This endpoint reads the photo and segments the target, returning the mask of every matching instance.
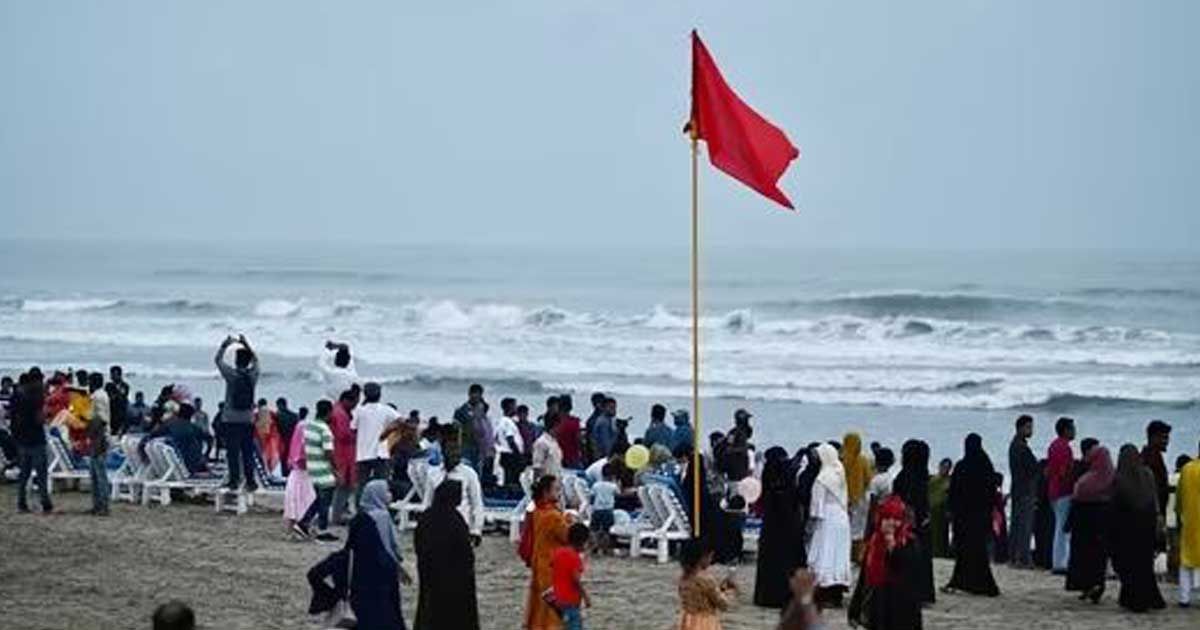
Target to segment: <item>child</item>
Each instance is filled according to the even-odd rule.
[[[680,563],[682,567],[682,575],[678,585],[681,610],[678,630],[721,630],[720,612],[729,609],[733,597],[738,590],[730,577],[719,583],[706,572],[713,559],[713,551],[704,547],[698,540],[693,539],[685,542],[680,551]]]
[[[576,522],[568,529],[568,545],[560,547],[554,551],[551,559],[552,575],[552,588],[555,605],[561,612],[565,630],[583,630],[581,604],[591,607],[590,597],[582,585],[581,580],[584,569],[582,554],[590,538],[588,526]]]
[[[591,525],[595,547],[601,554],[611,554],[611,541],[609,530],[614,522],[614,512],[616,497],[620,490],[614,480],[615,472],[611,464],[605,463],[602,468],[601,474],[602,479],[592,486],[592,508]]]

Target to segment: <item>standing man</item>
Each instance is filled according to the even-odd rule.
[[[281,397],[276,400],[276,425],[280,435],[281,465],[284,478],[290,474],[290,467],[288,463],[290,456],[289,450],[295,428],[300,421],[296,413],[289,408],[286,398]]]
[[[607,411],[605,403],[608,397],[600,394],[601,399],[599,402],[598,415],[594,414],[595,418],[591,430],[591,443],[593,447],[593,456],[596,461],[608,459],[612,453],[616,438],[615,418]],[[593,404],[597,404],[594,398]]]
[[[101,372],[91,372],[88,378],[88,385],[91,399],[90,414],[87,420],[88,448],[90,480],[93,503],[91,514],[98,516],[109,516],[109,500],[111,489],[109,482],[106,465],[109,444],[108,439],[110,432],[111,410],[110,401],[104,385],[104,380]]]
[[[110,425],[111,435],[122,435],[126,432],[129,402],[129,385],[123,378],[123,369],[118,365],[112,365],[109,370],[110,381],[104,386],[109,399],[111,420]]]
[[[390,455],[383,440],[385,428],[400,417],[399,413],[391,407],[381,402],[382,389],[378,383],[368,382],[363,387],[364,402],[354,410],[351,421],[351,427],[356,433],[355,451],[356,455],[356,464],[355,471],[357,482],[355,501],[356,505],[366,484],[375,479],[387,479]]]
[[[582,424],[579,418],[573,415],[573,400],[569,394],[563,394],[560,398],[558,407],[559,411],[560,424],[558,436],[563,455],[563,466],[567,468],[580,469],[584,467],[582,462],[581,439]]]
[[[1160,420],[1153,420],[1146,427],[1147,443],[1141,452],[1141,460],[1150,470],[1154,476],[1160,517],[1165,518],[1166,508],[1170,493],[1170,487],[1167,468],[1164,457],[1168,447],[1172,426]]]
[[[1011,494],[1012,526],[1010,534],[1010,562],[1013,568],[1032,569],[1031,541],[1037,498],[1039,467],[1037,459],[1028,444],[1028,439],[1033,435],[1033,418],[1028,415],[1021,415],[1015,422],[1015,434],[1010,444],[1008,456],[1011,482]]]
[[[526,447],[515,417],[517,402],[514,398],[509,397],[501,400],[501,407],[502,415],[496,428],[496,446],[504,476],[504,487],[513,490],[520,491],[519,477],[525,466],[525,455]]]
[[[660,404],[654,404],[651,409],[650,423],[644,434],[643,441],[643,445],[649,449],[656,445],[662,445],[668,449],[672,448],[673,432],[665,423],[666,413],[666,407]]]
[[[690,422],[690,416],[688,410],[682,409],[678,409],[672,414],[675,427],[672,436],[672,452],[679,447],[684,446],[694,447],[694,431]]]
[[[226,450],[229,479],[226,488],[236,491],[241,483],[240,474],[244,472],[246,479],[246,492],[255,492],[258,488],[255,476],[253,430],[255,391],[260,371],[257,357],[245,337],[241,335],[236,340],[229,335],[219,347],[215,356],[215,362],[225,382],[225,405],[222,415],[222,425],[226,440]],[[241,345],[235,352],[234,364],[230,365],[225,358],[226,351],[235,341]]]
[[[479,471],[484,487],[494,486],[494,476],[492,472],[493,460],[495,456],[495,434],[488,414],[488,405],[484,399],[484,387],[477,383],[468,387],[468,400],[455,411],[453,416],[461,434],[461,458]]]
[[[26,496],[29,479],[36,472],[39,496],[43,512],[50,513],[53,509],[49,493],[48,463],[44,416],[45,393],[41,374],[32,370],[18,377],[19,387],[14,394],[11,405],[12,417],[10,428],[18,449],[19,474],[17,492],[18,512],[29,513],[29,509]]]
[[[1054,529],[1052,569],[1055,574],[1066,574],[1069,556],[1070,535],[1064,530],[1069,514],[1075,479],[1074,470],[1074,462],[1071,444],[1076,434],[1075,422],[1072,418],[1060,417],[1055,426],[1057,436],[1048,449],[1046,470],[1047,480],[1047,493],[1054,515]]]
[[[330,413],[329,426],[334,438],[333,455],[333,471],[335,478],[335,487],[332,500],[331,519],[335,525],[344,525],[347,519],[345,518],[350,496],[356,486],[356,448],[357,436],[352,426],[352,414],[358,403],[359,392],[353,387],[342,392]]]
[[[207,462],[212,457],[214,446],[214,437],[212,423],[209,416],[203,409],[203,400],[199,397],[193,398],[193,410],[192,421],[202,436],[202,440],[204,444],[204,458]]]
[[[561,479],[563,464],[563,454],[557,436],[560,425],[559,417],[554,415],[544,418],[544,433],[534,442],[532,456],[533,479],[537,480],[546,475],[552,475]]]
[[[479,476],[471,467],[462,462],[458,427],[452,426],[444,428],[442,437],[443,467],[430,467],[424,498],[425,509],[431,505],[437,487],[445,480],[458,481],[462,486],[462,495],[458,510],[468,528],[473,546],[478,546],[482,539],[484,520],[484,509]]]
[[[607,459],[609,453],[602,449],[596,444],[595,425],[597,421],[604,412],[604,403],[606,395],[600,392],[594,392],[590,398],[593,410],[585,422],[583,430],[584,448],[584,455],[587,463],[589,464],[599,459]]]
[[[539,427],[532,422],[529,418],[529,409],[527,405],[522,404],[518,404],[515,409],[515,422],[522,439],[522,444],[524,449],[523,456],[523,465],[528,465],[531,459],[533,445],[539,435]]]
[[[325,350],[319,357],[318,366],[326,387],[326,396],[331,401],[338,401],[341,394],[359,382],[359,377],[348,344],[331,341],[326,341]]]
[[[1191,605],[1191,591],[1200,584],[1200,459],[1195,459],[1182,468],[1177,489],[1177,500],[1180,522],[1180,557],[1179,582],[1179,603],[1183,608]]]

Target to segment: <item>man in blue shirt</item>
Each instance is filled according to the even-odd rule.
[[[669,449],[673,447],[673,431],[665,424],[666,408],[660,404],[654,404],[651,410],[650,426],[646,429],[643,440],[644,445],[649,449],[656,445],[660,444]]]

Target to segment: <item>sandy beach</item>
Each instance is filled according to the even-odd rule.
[[[147,627],[154,605],[175,597],[192,604],[204,629],[317,629],[322,627],[305,613],[309,592],[303,573],[333,547],[288,541],[278,513],[260,508],[240,517],[214,514],[210,506],[177,503],[165,508],[116,504],[109,519],[97,519],[83,514],[90,504],[86,493],[60,492],[55,495],[57,514],[16,514],[13,484],[0,487],[0,585],[0,627],[9,630],[122,630]],[[939,602],[925,613],[926,628],[1085,628],[1099,630],[1137,627],[1171,629],[1197,628],[1200,611],[1174,608],[1148,615],[1128,615],[1117,609],[1115,581],[1099,606],[1083,603],[1062,590],[1062,580],[1040,572],[1020,572],[997,566],[995,573],[1004,595],[996,599],[939,595]],[[589,577],[595,605],[588,613],[589,628],[671,629],[676,609],[676,564],[658,565],[647,559],[604,558],[592,562]],[[489,535],[477,552],[476,569],[481,620],[487,630],[520,629],[527,574],[505,538]],[[733,630],[770,629],[777,614],[748,604],[754,581],[753,563],[738,571],[743,599],[725,618],[725,628]],[[412,622],[415,604],[415,586],[404,589],[406,620]],[[840,610],[825,615],[831,629],[848,627]],[[938,583],[947,579],[951,564],[937,561]],[[408,564],[415,573],[410,536],[405,537]]]

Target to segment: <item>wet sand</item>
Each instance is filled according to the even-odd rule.
[[[156,604],[176,597],[192,604],[203,627],[213,629],[315,629],[323,627],[306,614],[309,592],[304,576],[306,569],[336,547],[288,541],[278,512],[258,509],[244,516],[216,515],[209,506],[177,503],[165,508],[115,504],[109,518],[95,518],[82,514],[91,504],[87,493],[56,492],[58,514],[15,514],[15,486],[0,485],[0,628],[7,630],[120,630],[150,628],[149,617]],[[926,628],[966,629],[971,628],[1079,628],[1109,630],[1133,628],[1200,629],[1200,610],[1176,608],[1145,615],[1123,614],[1115,603],[1117,585],[1114,581],[1101,604],[1082,603],[1062,590],[1062,580],[1046,573],[995,568],[1003,595],[994,599],[939,594],[939,602],[925,613]],[[675,564],[657,565],[651,559],[602,558],[592,562],[588,579],[596,606],[586,612],[589,629],[669,629],[676,615]],[[480,614],[485,630],[518,630],[521,626],[527,573],[507,539],[492,535],[478,548],[476,567]],[[741,603],[724,618],[724,627],[731,630],[772,629],[777,612],[757,608],[747,602],[753,590],[754,568],[751,563],[737,572],[743,594]],[[412,623],[415,603],[415,585],[404,589],[406,619]],[[829,628],[847,628],[842,611],[826,611]],[[949,578],[950,564],[939,560],[936,568],[939,583]],[[410,572],[416,573],[408,535],[403,540]],[[1169,602],[1175,594],[1163,584]]]

